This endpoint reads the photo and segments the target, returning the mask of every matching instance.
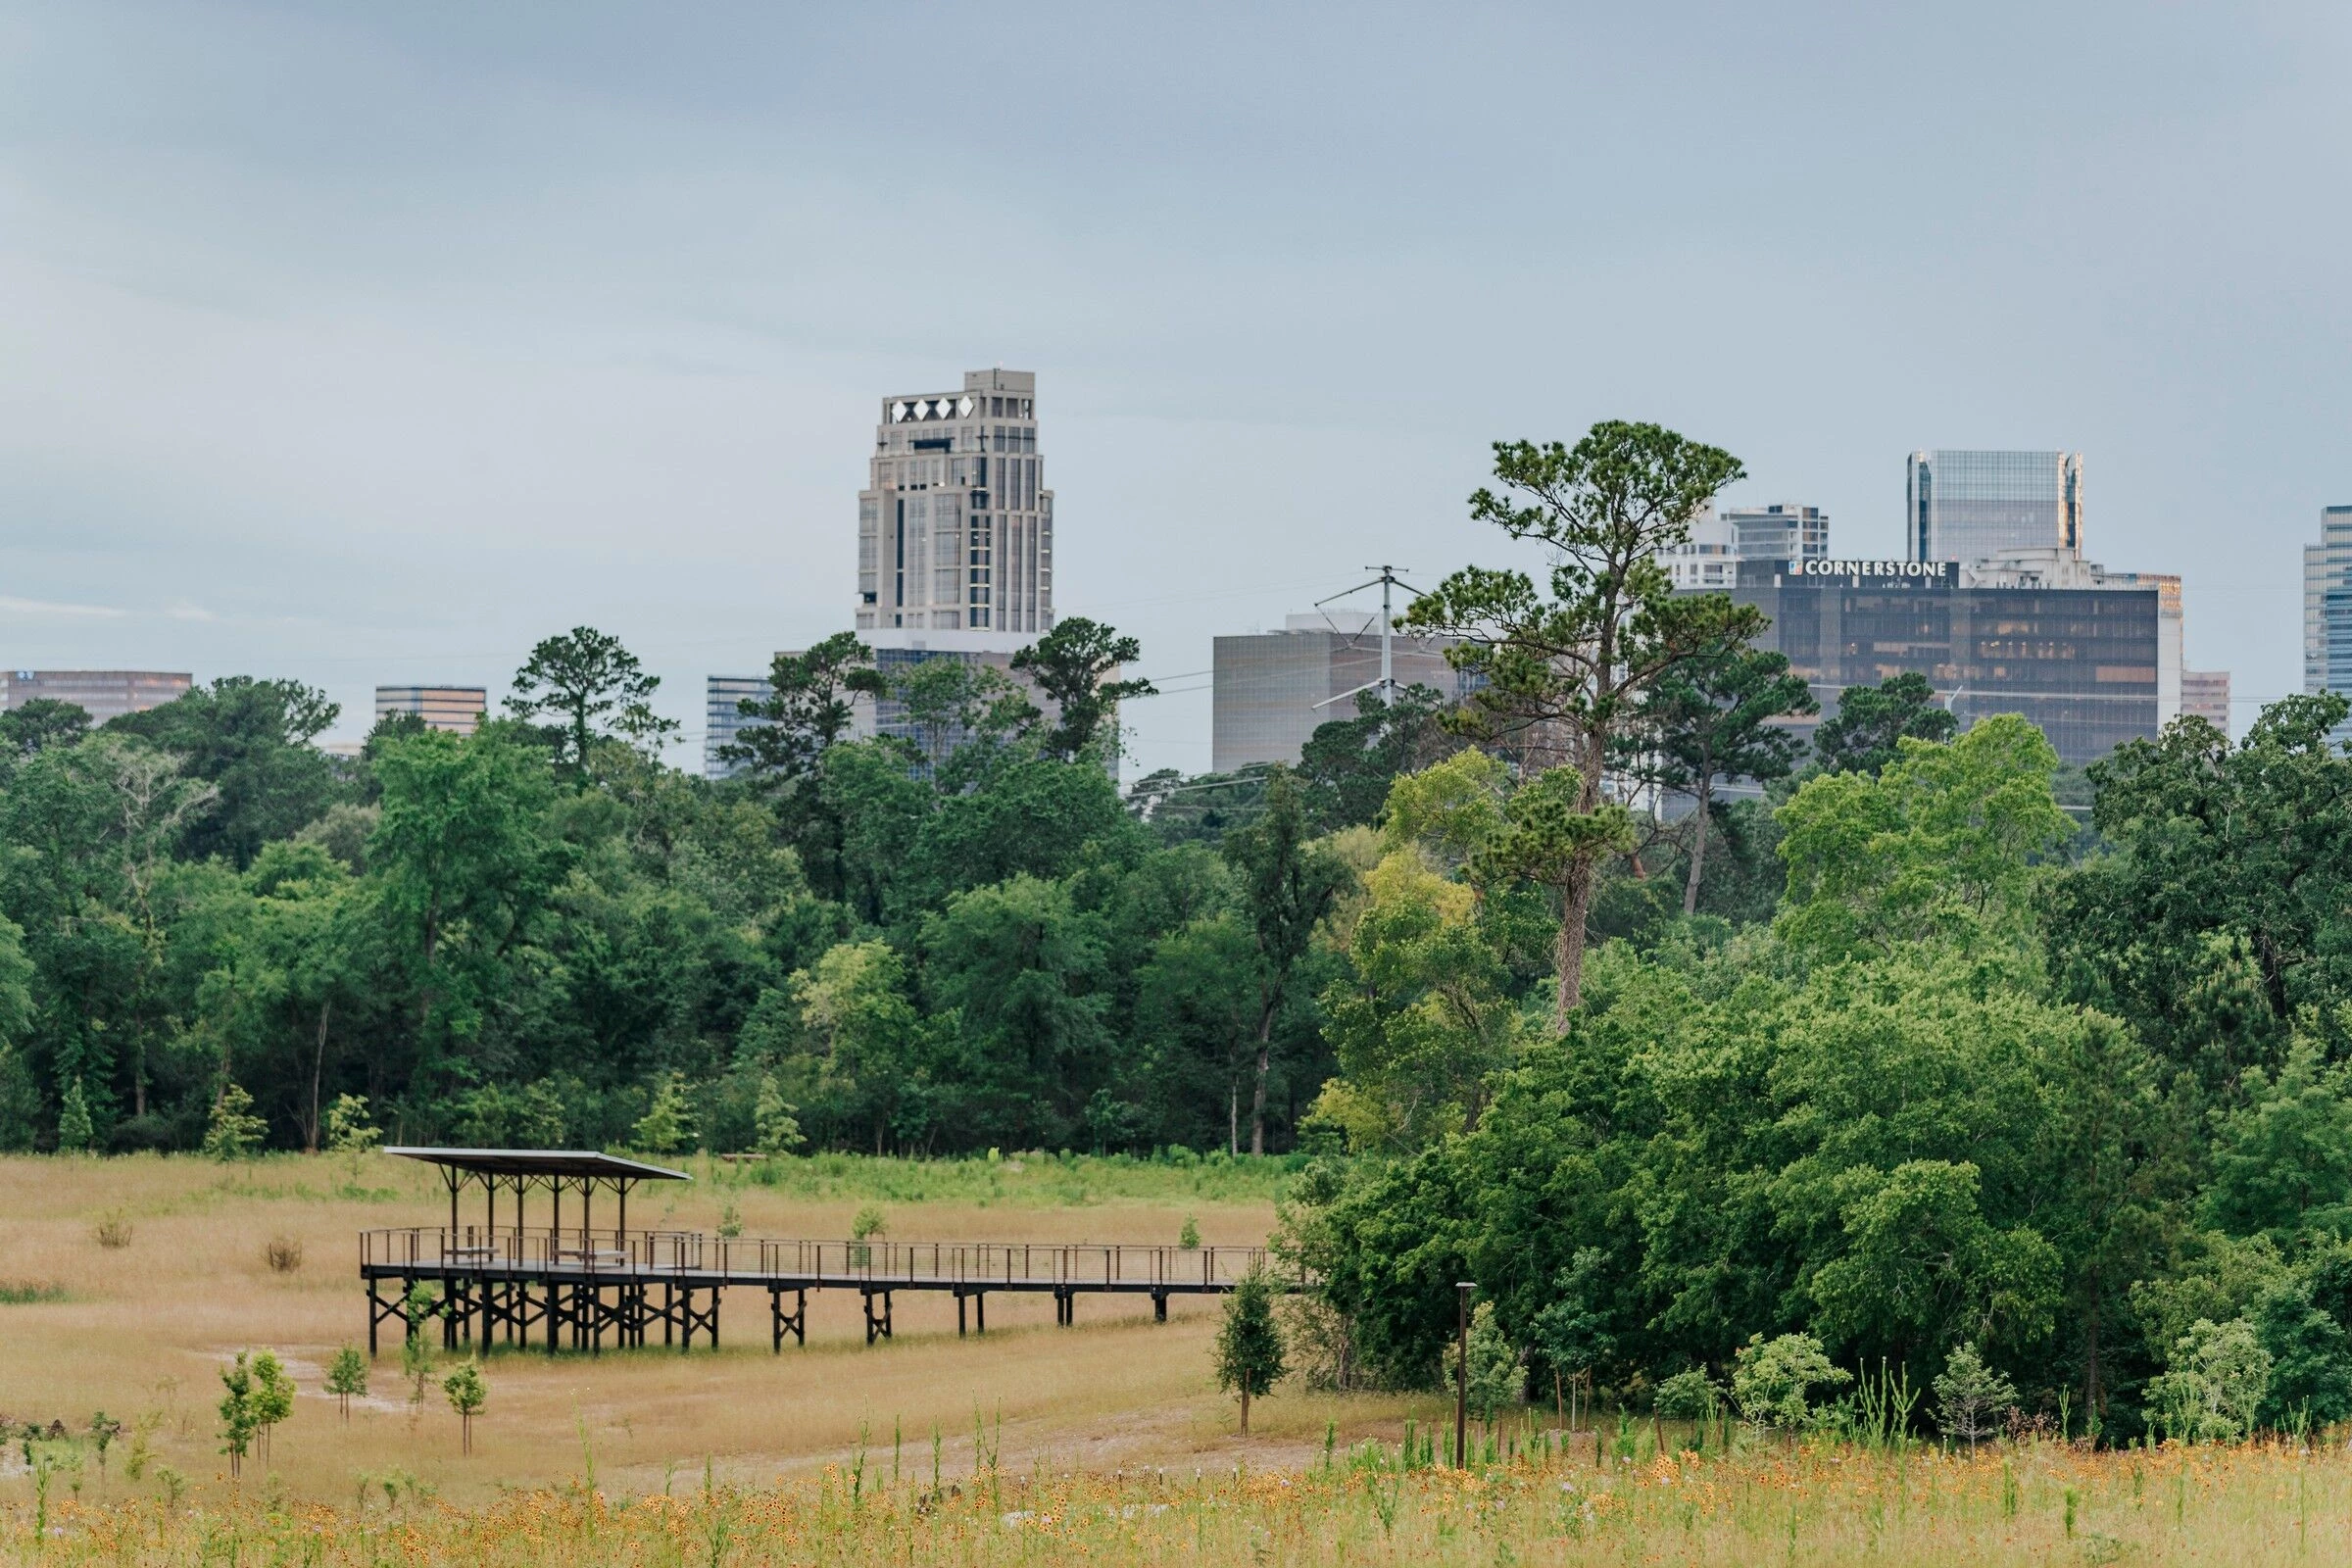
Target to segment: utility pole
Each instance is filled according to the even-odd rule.
[[[1456,1426],[1454,1451],[1454,1466],[1458,1471],[1466,1467],[1467,1337],[1469,1322],[1469,1300],[1476,1288],[1475,1282],[1457,1282],[1457,1304],[1458,1310],[1456,1383]]]
[[[1393,638],[1394,634],[1394,591],[1399,587],[1417,595],[1420,591],[1414,589],[1398,575],[1404,568],[1384,564],[1363,568],[1377,573],[1373,579],[1318,602],[1316,609],[1375,586],[1382,589],[1382,606],[1380,615],[1380,672],[1377,681],[1314,704],[1315,708],[1323,708],[1365,692],[1375,692],[1384,706],[1394,708],[1399,696],[1399,688],[1394,673]]]

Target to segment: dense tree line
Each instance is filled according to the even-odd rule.
[[[299,684],[231,678],[93,731],[80,711],[39,704],[0,717],[0,1147],[198,1148],[231,1091],[250,1096],[270,1145],[314,1148],[338,1095],[359,1095],[394,1136],[499,1144],[809,1145],[929,1152],[990,1148],[1286,1147],[1328,1068],[1313,1000],[1338,958],[1315,944],[1317,923],[1351,877],[1288,783],[1215,842],[1164,842],[1120,800],[1109,762],[1114,704],[1150,688],[1109,674],[1140,652],[1108,628],[1072,618],[1021,656],[1032,689],[952,661],[915,666],[887,687],[853,637],[779,662],[733,779],[715,785],[660,765],[652,680],[616,641],[584,627],[534,649],[502,716],[467,738],[387,719],[349,763],[313,746],[336,710]],[[859,691],[888,696],[910,717],[905,737],[851,740],[849,701]]]
[[[0,717],[0,1147],[316,1147],[340,1096],[412,1141],[955,1152],[989,1148],[1309,1150],[1280,1240],[1324,1281],[1293,1342],[1313,1376],[1429,1384],[1470,1278],[1526,1377],[1683,1404],[1881,1361],[1986,1415],[1995,1389],[2029,1412],[2062,1407],[2113,1434],[2352,1416],[2352,760],[2328,742],[2341,698],[2281,702],[2237,744],[2189,719],[2074,775],[2019,717],[1957,725],[1917,676],[1848,693],[1807,755],[1788,727],[1813,708],[1786,662],[1749,646],[1761,623],[1721,596],[1676,596],[1656,561],[1739,464],[1656,426],[1605,423],[1573,447],[1505,445],[1473,509],[1547,564],[1457,572],[1411,612],[1455,639],[1467,699],[1408,689],[1322,726],[1298,767],[1114,786],[1115,704],[1148,696],[1132,639],[1073,618],[1019,657],[1020,682],[951,660],[884,672],[849,633],[778,660],[719,784],[662,767],[652,682],[617,642],[584,627],[535,648],[501,717],[466,738],[387,720],[349,763],[315,750],[334,710],[298,684],[232,678],[103,728],[52,703]],[[885,739],[854,739],[854,705],[876,699],[901,717]]]
[[[1327,1379],[1430,1384],[1457,1318],[1456,1281],[1477,1280],[1530,1379],[1594,1385],[1689,1413],[1813,1367],[1824,1388],[1885,1366],[1970,1417],[2051,1420],[2103,1435],[2205,1436],[2352,1419],[2352,758],[2328,741],[2349,706],[2334,695],[2275,704],[2235,747],[2203,720],[2181,719],[2066,781],[2039,731],[2013,715],[1957,728],[1916,676],[1849,694],[1806,766],[1726,835],[1740,859],[1768,847],[1780,879],[1731,878],[1713,919],[1695,868],[1683,914],[1638,893],[1650,825],[1591,780],[1601,746],[1619,750],[1616,779],[1669,783],[1695,797],[1709,758],[1740,755],[1751,777],[1787,773],[1794,748],[1752,733],[1723,750],[1712,733],[1783,676],[1728,638],[1679,660],[1627,539],[1672,474],[1704,466],[1659,432],[1599,430],[1575,452],[1503,450],[1500,469],[1531,500],[1488,506],[1512,533],[1559,546],[1548,598],[1525,576],[1468,572],[1415,615],[1471,636],[1486,683],[1455,726],[1488,737],[1538,732],[1549,758],[1466,752],[1394,781],[1347,947],[1350,972],[1323,1000],[1340,1071],[1306,1118],[1356,1153],[1314,1168],[1288,1211],[1282,1245],[1324,1280],[1303,1326]],[[1552,972],[1528,986],[1526,957],[1549,936]],[[1576,921],[1580,865],[1595,870],[1591,918]],[[1629,663],[1664,665],[1623,702]],[[1690,861],[1704,853],[1700,814],[1681,834]],[[1801,712],[1791,689],[1761,707]]]

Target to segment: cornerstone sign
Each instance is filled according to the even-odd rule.
[[[1943,586],[1956,586],[1958,563],[1951,561],[1928,562],[1890,560],[1808,559],[1788,563],[1787,574],[1797,577],[1841,577],[1863,580],[1894,580]]]

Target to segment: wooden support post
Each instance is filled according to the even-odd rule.
[[[966,1337],[966,1306],[965,1294],[959,1286],[955,1292],[957,1312],[958,1338]]]
[[[797,1344],[805,1348],[806,1337],[807,1289],[795,1289],[796,1306],[791,1314],[786,1314],[781,1305],[781,1297],[787,1287],[772,1285],[768,1288],[771,1298],[771,1353],[779,1353],[784,1334],[788,1331],[794,1335]]]
[[[1155,1322],[1166,1323],[1168,1314],[1168,1293],[1162,1289],[1152,1292]]]
[[[985,1336],[985,1292],[974,1292],[973,1300],[975,1316],[975,1334]]]

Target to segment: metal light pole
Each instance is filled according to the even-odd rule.
[[[1476,1289],[1475,1282],[1457,1282],[1458,1322],[1457,1326],[1456,1405],[1456,1426],[1454,1451],[1454,1467],[1458,1470],[1466,1467],[1467,1337],[1469,1322],[1469,1303],[1471,1295]]]

